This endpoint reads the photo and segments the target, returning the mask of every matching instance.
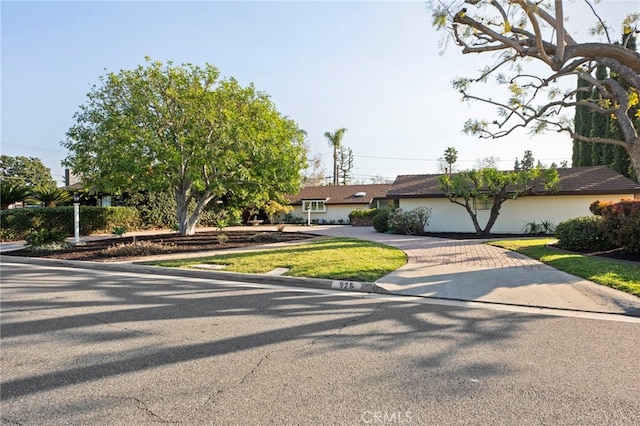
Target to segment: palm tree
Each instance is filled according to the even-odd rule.
[[[60,188],[46,186],[48,187],[38,187],[33,191],[32,196],[35,199],[43,203],[45,207],[55,207],[56,205],[68,203],[72,200],[72,196],[67,190]]]
[[[458,156],[458,151],[453,147],[448,147],[445,151],[444,156],[446,163],[449,165],[448,170],[449,176],[451,173],[453,164],[457,162]]]
[[[334,154],[333,180],[333,185],[338,186],[338,151],[341,146],[341,142],[343,135],[347,130],[346,128],[340,128],[333,133],[329,132],[325,132],[324,136],[328,139],[330,145],[333,146]]]
[[[30,189],[22,184],[3,181],[0,184],[0,209],[8,209],[10,205],[14,204],[18,202],[23,201],[28,198],[31,194]]]

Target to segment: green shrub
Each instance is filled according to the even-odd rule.
[[[198,221],[198,226],[213,227],[220,228],[220,223],[225,225],[222,227],[234,226],[238,226],[242,224],[242,211],[238,209],[229,207],[222,209],[216,205],[209,205],[209,207],[203,211]]]
[[[356,209],[352,211],[349,215],[350,220],[351,219],[373,219],[379,212],[379,210],[375,208],[371,208],[373,209]]]
[[[628,252],[635,254],[640,254],[640,200],[625,200],[617,203],[604,205],[601,209],[603,220],[601,226],[603,233],[614,243],[616,247],[621,248]]]
[[[223,244],[227,242],[228,242],[229,238],[226,234],[220,234],[218,235],[217,236],[217,240],[219,244]]]
[[[60,230],[54,229],[40,228],[40,229],[29,234],[25,237],[27,248],[34,250],[49,250],[62,249],[68,247],[68,244],[65,242],[66,234]]]
[[[522,231],[524,234],[535,235],[550,235],[555,233],[556,226],[553,222],[545,220],[538,222],[534,220],[533,222],[529,222],[525,224]]]
[[[127,227],[125,226],[119,225],[112,228],[112,234],[121,238],[122,238],[125,233],[127,232]]]
[[[391,214],[391,210],[387,209],[377,211],[379,212],[374,217],[372,221],[374,229],[378,232],[384,233],[389,231],[388,223],[389,215]]]
[[[389,215],[388,222],[388,227],[391,232],[403,234],[420,234],[424,233],[425,227],[428,226],[428,220],[431,214],[431,209],[421,206],[406,212],[401,209],[396,209]]]
[[[139,192],[125,195],[123,205],[127,207],[132,207],[138,210],[141,223],[141,227],[146,229],[153,228],[170,228],[173,224],[177,222],[177,207],[175,197],[172,192]]]
[[[101,251],[104,256],[110,257],[133,256],[146,256],[166,253],[171,252],[174,247],[175,249],[175,244],[166,244],[148,241],[135,241],[131,243],[119,243],[111,246]]]
[[[606,250],[614,248],[613,244],[607,237],[602,230],[601,224],[603,220],[601,216],[585,216],[568,220],[558,224],[555,230],[555,236],[559,239],[558,246],[566,250],[581,251],[591,251]]]
[[[300,216],[297,216],[290,213],[286,213],[281,219],[283,223],[292,224],[301,224],[306,223],[306,219]]]

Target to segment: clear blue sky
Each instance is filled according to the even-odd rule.
[[[60,183],[63,177],[61,162],[67,154],[60,144],[91,87],[104,73],[133,68],[144,62],[144,57],[177,63],[214,64],[224,76],[235,77],[243,84],[254,83],[258,89],[270,94],[280,112],[293,118],[308,133],[312,152],[321,153],[328,175],[332,166],[331,150],[323,134],[341,127],[348,128],[342,142],[355,153],[355,178],[439,172],[437,160],[450,145],[459,150],[460,168],[470,168],[479,157],[498,156],[506,169],[527,149],[544,162],[570,160],[572,141],[565,135],[550,134],[532,138],[522,133],[497,141],[481,140],[461,134],[463,122],[484,111],[460,102],[459,96],[451,87],[451,80],[491,63],[492,57],[462,55],[453,44],[440,56],[438,44],[441,34],[432,29],[424,2],[292,2],[55,2],[1,2],[2,46],[2,154],[39,157]],[[639,10],[637,1],[603,0],[604,14],[617,27],[624,14]],[[574,23],[594,22],[584,7],[570,15],[569,30]],[[584,29],[577,40],[587,39]]]

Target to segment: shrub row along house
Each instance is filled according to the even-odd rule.
[[[474,232],[474,227],[467,211],[462,207],[449,201],[447,194],[439,187],[439,174],[422,175],[399,175],[392,185],[363,185],[304,187],[297,195],[289,197],[290,205],[294,207],[293,215],[306,220],[310,219],[315,223],[349,223],[348,215],[353,209],[397,207],[407,211],[420,206],[432,208],[427,232]],[[509,200],[502,206],[499,216],[491,231],[495,233],[521,233],[528,223],[546,221],[556,224],[575,217],[590,215],[589,205],[595,200],[618,201],[622,199],[640,199],[640,184],[604,166],[558,169],[559,181],[557,191],[542,191],[532,195]],[[477,199],[473,205],[479,221],[487,221],[491,208],[491,201]]]

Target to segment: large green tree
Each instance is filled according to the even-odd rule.
[[[328,139],[329,145],[333,147],[333,157],[334,161],[333,168],[333,185],[339,185],[339,150],[342,145],[342,140],[344,133],[348,130],[345,128],[340,128],[333,133],[329,132],[325,132],[324,136]]]
[[[31,188],[39,187],[44,188],[55,188],[57,185],[51,174],[51,170],[45,166],[39,158],[22,156],[12,156],[2,155],[0,158],[0,179],[3,183],[10,183],[16,185],[22,185]]]
[[[465,171],[450,175],[446,174],[440,175],[439,187],[444,190],[451,203],[464,207],[471,219],[477,235],[484,236],[490,235],[491,230],[498,218],[502,205],[508,200],[534,194],[539,191],[554,191],[557,187],[559,178],[557,170],[553,168],[545,168],[539,165],[534,167],[517,171],[500,171],[490,167],[477,170]],[[478,203],[483,203],[490,209],[489,218],[484,226],[480,224],[478,216]]]
[[[68,130],[66,141],[62,143],[71,153],[63,162],[81,176],[85,185],[107,192],[171,190],[175,194],[180,235],[193,234],[200,215],[210,202],[230,200],[237,204],[259,207],[283,194],[296,192],[301,182],[301,171],[305,165],[304,134],[294,121],[281,115],[265,93],[257,91],[252,84],[243,88],[235,79],[221,79],[218,69],[208,63],[203,67],[187,64],[177,66],[170,62],[165,64],[147,59],[146,65],[103,76],[87,95],[88,99],[75,116],[76,124]]]
[[[496,62],[485,67],[475,76],[457,78],[453,84],[465,100],[485,103],[497,108],[497,115],[488,119],[471,119],[466,122],[464,131],[486,138],[497,138],[509,135],[516,129],[525,127],[536,133],[547,130],[568,132],[575,140],[592,143],[605,143],[623,147],[628,153],[638,177],[640,177],[640,138],[638,134],[640,115],[629,115],[629,109],[638,103],[640,84],[640,55],[628,46],[627,42],[619,43],[609,37],[610,29],[597,13],[598,7],[606,7],[605,2],[595,6],[591,2],[573,3],[572,7],[582,7],[594,14],[595,32],[605,37],[605,41],[593,40],[578,42],[565,26],[568,21],[565,11],[566,1],[541,2],[526,0],[429,0],[434,26],[448,33],[464,54],[478,53],[497,58]],[[579,105],[595,113],[615,117],[621,138],[593,137],[576,132],[566,110]],[[630,10],[628,15],[620,18],[626,36],[638,33],[639,12]],[[575,87],[578,78],[588,81],[588,87],[581,88],[586,94],[595,90],[597,98],[578,99]],[[474,90],[478,84],[496,83],[505,87],[504,96],[494,90],[481,93]],[[617,78],[598,79],[593,73],[598,65],[606,66]]]

